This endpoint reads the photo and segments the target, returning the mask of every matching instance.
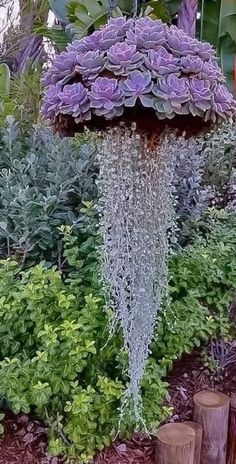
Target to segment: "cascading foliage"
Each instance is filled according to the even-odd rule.
[[[170,152],[174,147],[171,134],[163,136],[163,140],[159,147],[150,148],[146,140],[141,138],[134,128],[128,128],[124,127],[111,129],[104,134],[99,153],[100,178],[99,185],[100,195],[101,229],[103,240],[102,253],[104,282],[107,282],[108,301],[114,310],[115,317],[111,323],[119,322],[123,330],[125,346],[129,356],[129,369],[130,383],[129,392],[133,397],[135,406],[140,405],[139,390],[139,382],[143,375],[150,342],[153,334],[157,311],[160,305],[167,281],[167,252],[168,248],[167,231],[171,228],[172,210],[172,157]],[[136,417],[139,417],[139,410],[135,409]]]
[[[183,121],[202,130],[204,122],[213,123],[232,119],[236,106],[232,96],[224,85],[225,80],[217,62],[215,52],[210,44],[198,41],[177,28],[149,18],[133,19],[118,18],[109,20],[107,26],[80,40],[76,40],[68,46],[67,50],[56,57],[53,65],[44,76],[45,93],[42,110],[43,116],[53,124],[56,130],[69,135],[85,127],[102,129],[102,137],[98,147],[101,225],[103,241],[102,252],[102,271],[104,282],[114,314],[114,322],[118,322],[123,329],[124,341],[129,357],[130,394],[134,401],[136,419],[140,419],[140,381],[143,375],[157,314],[166,285],[167,269],[168,232],[171,226],[172,208],[172,171],[174,153],[189,144],[189,153],[193,152],[194,138],[188,142],[176,132],[166,132],[164,121],[177,121],[175,128]]]

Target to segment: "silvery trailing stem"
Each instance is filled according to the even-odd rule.
[[[103,136],[99,152],[100,177],[99,182],[100,197],[101,231],[103,239],[102,254],[102,269],[103,277],[108,293],[108,302],[114,312],[113,323],[119,323],[123,330],[125,346],[129,356],[129,370],[130,382],[129,393],[133,398],[136,409],[136,417],[138,409],[140,381],[143,375],[155,324],[157,312],[160,306],[167,280],[168,231],[171,227],[172,211],[172,174],[173,170],[172,151],[176,141],[170,136],[163,136],[160,145],[150,148],[145,140],[132,129],[118,127],[107,132]]]

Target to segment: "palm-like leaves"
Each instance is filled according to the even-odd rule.
[[[69,27],[72,32],[79,38],[83,37],[92,31],[98,28],[102,25],[106,23],[110,10],[108,0],[77,0],[68,3],[68,17],[71,23]],[[168,21],[169,17],[164,0],[150,0],[138,9],[138,14],[144,16],[150,15],[154,19],[160,18],[164,21]],[[117,8],[112,9],[113,16],[125,15],[126,16],[132,16],[133,10],[133,0],[117,0]],[[140,6],[143,2],[139,2]]]
[[[78,38],[84,37],[86,35],[91,31],[100,27],[101,25],[106,23],[108,15],[109,7],[107,0],[78,0],[75,2],[70,2],[68,5],[68,16],[71,23],[70,25],[70,29],[76,36]]]
[[[201,40],[208,41],[216,47],[218,55],[220,58],[222,68],[230,88],[233,89],[234,75],[234,65],[236,50],[236,3],[232,0],[202,0],[201,21]]]
[[[68,0],[49,0],[50,9],[51,9],[59,21],[63,23],[67,23],[68,21],[67,14],[67,10]]]

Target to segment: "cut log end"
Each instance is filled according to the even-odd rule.
[[[157,433],[157,438],[164,443],[175,446],[183,445],[189,442],[189,438],[195,435],[192,429],[187,424],[179,423],[170,423],[161,427]]]
[[[158,430],[157,435],[157,442],[156,463],[161,464],[194,464],[195,435],[195,433],[192,427],[186,424],[180,423],[171,423],[163,426]]]
[[[214,391],[202,391],[195,394],[194,398],[194,402],[196,406],[199,406],[205,408],[219,408],[229,404],[229,400],[228,396],[220,392]]]

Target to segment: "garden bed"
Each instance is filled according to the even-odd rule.
[[[213,375],[203,362],[203,358],[201,350],[195,351],[190,355],[183,356],[182,359],[176,362],[172,371],[168,378],[170,386],[167,398],[167,403],[174,408],[173,415],[169,421],[179,421],[191,419],[193,406],[193,395],[198,391],[204,389],[214,389],[222,391],[230,395],[236,395],[236,366],[235,362],[236,350],[235,346],[225,360],[226,367],[215,375]],[[46,429],[39,421],[30,419],[25,415],[15,416],[7,412],[5,422],[5,428],[6,432],[3,438],[0,439],[0,464],[61,464],[65,460],[54,457],[48,457],[46,451],[47,442]],[[94,461],[94,464],[154,464],[154,460],[155,440],[137,435],[131,440],[118,440],[109,448],[98,454]]]

